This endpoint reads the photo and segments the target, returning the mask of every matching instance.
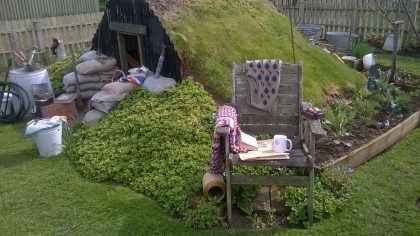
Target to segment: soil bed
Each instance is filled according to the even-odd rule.
[[[366,127],[364,131],[361,126],[355,125],[349,125],[347,131],[349,135],[343,138],[341,144],[336,144],[333,142],[339,139],[331,132],[327,132],[326,136],[316,140],[316,145],[315,164],[320,167],[324,166],[369,142],[379,136],[385,133],[400,123],[405,119],[409,117],[412,114],[407,114],[402,116],[393,116],[389,118],[389,123],[390,127],[383,129],[379,129],[371,127]],[[420,96],[418,96],[413,98],[414,111],[418,111],[420,108]],[[380,116],[382,121],[386,120],[386,114],[381,114]]]

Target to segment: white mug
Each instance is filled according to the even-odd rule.
[[[289,139],[287,139],[287,136],[283,135],[275,135],[273,139],[273,151],[280,153],[285,153],[283,152],[290,151],[292,148],[292,141]],[[287,148],[287,143],[289,143],[289,148]]]

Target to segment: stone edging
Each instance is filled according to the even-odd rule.
[[[326,167],[336,165],[347,165],[355,168],[368,161],[372,158],[384,151],[404,137],[413,129],[420,125],[420,111],[417,111],[409,117],[402,122],[385,133],[366,144],[356,149],[334,161],[328,164]]]

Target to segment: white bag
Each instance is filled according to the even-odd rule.
[[[146,77],[145,81],[142,86],[149,90],[152,94],[159,94],[163,92],[165,90],[176,85],[176,81],[174,79],[161,76],[159,78],[155,78],[154,74],[153,76]]]
[[[369,71],[371,67],[371,66],[376,64],[374,55],[375,54],[371,53],[366,55],[363,57],[363,64],[364,70]]]

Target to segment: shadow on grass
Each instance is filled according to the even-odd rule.
[[[7,168],[19,165],[41,157],[38,156],[38,152],[36,148],[30,148],[32,149],[21,150],[23,151],[12,154],[2,154],[0,160],[0,168]]]

